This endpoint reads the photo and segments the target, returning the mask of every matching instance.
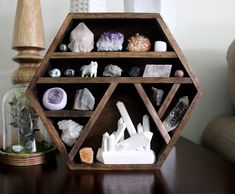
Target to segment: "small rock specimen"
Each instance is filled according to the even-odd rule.
[[[169,77],[171,72],[172,65],[166,65],[168,64],[160,65],[148,64],[150,65],[146,65],[145,68],[144,72],[143,77]]]
[[[166,118],[163,123],[166,128],[168,132],[174,130],[178,125],[182,119],[184,115],[187,110],[189,105],[189,101],[188,96],[183,96],[185,97],[180,98],[176,105],[174,107],[171,111]]]
[[[140,51],[145,52],[150,50],[151,45],[150,40],[146,37],[137,33],[137,34],[129,38],[128,41],[127,50],[130,51]]]
[[[92,62],[88,65],[85,65],[80,68],[80,71],[82,71],[82,75],[80,76],[85,77],[97,77],[97,75],[98,63],[95,61],[90,61]]]
[[[53,70],[52,68],[49,72],[49,75],[54,78],[62,76],[61,75],[61,71],[59,69],[55,68]]]
[[[77,123],[72,120],[62,120],[57,123],[60,130],[62,130],[62,133],[61,138],[64,143],[69,146],[72,146],[75,142],[78,137],[79,137],[80,133],[83,128],[83,126]]]
[[[174,74],[175,77],[184,77],[184,71],[182,70],[176,70]]]
[[[24,150],[24,147],[21,145],[17,145],[19,144],[15,145],[12,145],[12,150],[17,153],[22,152],[20,151]]]
[[[79,153],[81,161],[82,162],[91,164],[92,162],[93,164],[94,153],[92,149],[93,148],[87,147],[85,147],[81,149],[80,148]]]
[[[119,67],[115,65],[109,64],[111,65],[106,66],[103,73],[103,76],[110,77],[117,77],[121,76],[121,74],[123,70]]]
[[[59,49],[61,52],[65,52],[68,51],[68,46],[65,44],[60,44]]]
[[[141,72],[139,67],[135,66],[134,66],[128,71],[128,75],[132,77],[136,77],[140,76],[140,74]]]
[[[60,110],[64,108],[66,106],[67,102],[67,95],[65,91],[61,88],[57,87],[47,89],[43,96],[42,102],[43,102],[44,107],[50,110]]]
[[[154,50],[154,51],[161,52],[166,52],[167,50],[167,43],[163,41],[155,41]]]
[[[93,110],[94,108],[95,103],[95,99],[91,92],[86,88],[82,89],[77,90],[74,103],[73,109],[80,110]]]
[[[154,87],[150,88],[152,89],[153,95],[153,99],[156,105],[159,106],[161,105],[162,97],[163,99],[164,91],[162,89],[158,89]]]
[[[90,52],[94,47],[94,35],[86,25],[82,22],[80,23],[79,23],[77,27],[71,32],[70,37],[70,43],[68,46],[72,52]]]
[[[73,69],[66,69],[64,73],[65,76],[68,77],[74,77],[75,75],[75,70]]]
[[[124,35],[122,33],[118,32],[104,32],[100,37],[96,44],[98,52],[99,51],[121,51],[122,49],[122,45],[124,41]]]

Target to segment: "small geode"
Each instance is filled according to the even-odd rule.
[[[137,34],[129,38],[128,41],[127,50],[130,51],[141,51],[145,52],[150,50],[151,46],[151,44],[149,38],[146,37],[137,33]]]
[[[47,108],[49,110],[60,110],[64,108],[66,106],[67,102],[67,95],[65,91],[62,88],[56,87],[48,89],[45,93],[44,93],[42,101],[45,108]]]
[[[122,49],[122,45],[124,41],[124,35],[122,33],[118,32],[104,32],[100,37],[96,44],[98,52],[99,51],[121,51]]]

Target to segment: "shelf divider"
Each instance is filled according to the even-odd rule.
[[[82,131],[79,137],[75,143],[69,154],[70,161],[71,160],[73,160],[78,151],[80,147],[91,130],[98,118],[101,112],[105,106],[112,94],[118,84],[119,83],[111,83],[104,95],[97,106],[94,112],[90,118],[88,122]]]
[[[159,130],[166,144],[168,144],[171,138],[168,133],[165,127],[159,117],[149,98],[145,92],[141,84],[134,84],[134,85],[143,101],[150,114],[152,118]]]

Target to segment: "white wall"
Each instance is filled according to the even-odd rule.
[[[226,51],[228,46],[233,39],[235,34],[235,24],[234,20],[235,16],[233,9],[235,6],[235,1],[231,0],[209,0],[205,1],[199,0],[195,1],[181,0],[177,0],[177,19],[175,37],[193,69],[202,83],[204,90],[204,94],[197,106],[183,132],[184,136],[196,142],[200,142],[201,134],[210,119],[217,115],[232,112],[228,95],[227,80],[227,76]],[[0,44],[0,101],[4,94],[11,85],[10,80],[10,75],[17,66],[11,59],[17,52],[11,50],[11,42],[16,4],[16,0],[0,0],[0,23],[1,27]],[[69,9],[69,0],[41,0],[45,34],[46,40],[46,47],[47,49],[67,14]],[[123,10],[123,2],[115,0],[107,0],[108,4],[108,10],[114,12]],[[0,127],[2,123],[0,120]]]

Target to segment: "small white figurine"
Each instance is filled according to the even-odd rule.
[[[97,77],[97,73],[98,63],[95,61],[90,61],[92,62],[88,65],[85,65],[80,68],[80,71],[82,71],[82,77]]]

